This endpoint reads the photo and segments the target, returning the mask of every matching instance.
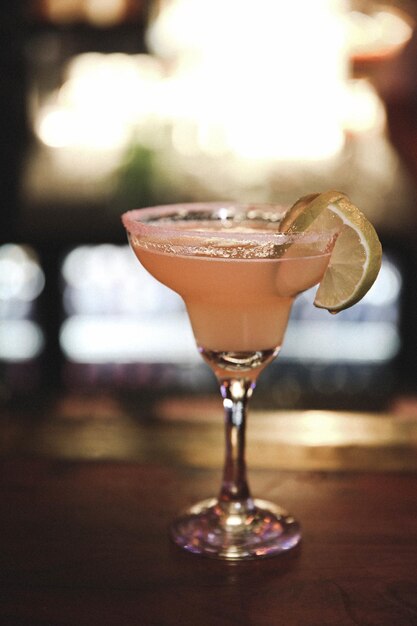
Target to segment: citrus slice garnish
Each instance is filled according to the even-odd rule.
[[[280,225],[280,230],[289,233],[298,233],[312,230],[320,232],[335,228],[338,232],[337,239],[331,254],[328,266],[318,288],[314,302],[317,307],[326,309],[335,313],[350,307],[363,298],[375,281],[380,270],[382,255],[382,247],[375,229],[362,212],[341,192],[332,190],[319,194],[311,194],[300,199],[289,209]]]

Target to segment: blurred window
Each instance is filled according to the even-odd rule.
[[[65,257],[62,267],[62,275],[64,282],[64,309],[66,317],[61,329],[60,338],[61,347],[68,360],[80,363],[117,363],[144,362],[149,363],[190,362],[198,358],[184,306],[180,297],[150,277],[135,258],[129,247],[106,244],[76,247]]]
[[[44,337],[41,329],[36,320],[36,304],[45,284],[44,274],[34,250],[27,246],[11,244],[0,245],[0,360],[10,362],[17,362],[34,359],[41,354],[44,343]]]
[[[400,348],[400,334],[399,329],[401,306],[402,276],[394,260],[388,255],[384,255],[381,271],[374,285],[363,299],[353,307],[331,317],[328,312],[312,306],[315,288],[301,295],[294,304],[291,320],[287,332],[281,356],[302,361],[369,363],[381,363],[393,360]]]
[[[62,268],[64,284],[64,307],[66,318],[61,329],[60,340],[65,356],[71,361],[83,363],[118,363],[135,362],[158,363],[189,363],[199,360],[183,303],[179,296],[159,283],[149,275],[135,258],[128,246],[103,244],[77,247],[66,256]],[[301,361],[372,363],[390,361],[400,348],[399,326],[402,279],[394,261],[385,255],[379,277],[364,299],[355,306],[335,316],[313,306],[314,289],[300,296],[295,302],[281,357]]]

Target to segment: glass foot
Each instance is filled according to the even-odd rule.
[[[295,547],[301,539],[301,531],[298,522],[290,515],[274,504],[261,500],[250,500],[250,506],[239,503],[222,503],[215,499],[209,499],[194,505],[173,522],[171,526],[171,537],[178,546],[190,552],[215,558],[231,560],[240,560],[270,557]]]

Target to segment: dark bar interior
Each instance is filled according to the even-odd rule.
[[[413,0],[305,0],[250,3],[173,0],[17,0],[0,6],[0,406],[1,522],[0,623],[7,626],[216,624],[320,626],[341,624],[417,625],[417,278],[417,3]],[[166,529],[174,514],[216,485],[222,462],[221,402],[215,377],[197,353],[182,299],[146,275],[130,250],[120,216],[127,210],[160,204],[222,200],[291,204],[302,195],[331,188],[345,190],[374,224],[383,245],[383,263],[377,282],[358,305],[335,316],[312,306],[315,293],[308,291],[295,301],[282,353],[260,376],[248,425],[248,459],[254,491],[282,500],[302,519],[305,530],[302,548],[274,559],[235,564],[184,555],[168,541]]]

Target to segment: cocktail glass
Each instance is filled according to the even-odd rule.
[[[185,303],[199,352],[218,378],[223,401],[225,420],[225,461],[219,495],[194,505],[178,517],[171,526],[171,536],[176,544],[190,552],[224,559],[237,560],[271,556],[293,548],[299,543],[301,536],[300,526],[292,516],[275,504],[252,498],[246,475],[245,452],[245,432],[247,403],[254,390],[259,374],[280,351],[294,297],[320,281],[326,269],[336,236],[336,232],[307,232],[299,234],[287,234],[279,231],[279,225],[285,211],[282,207],[273,205],[247,205],[232,203],[201,203],[173,205],[129,211],[122,216],[132,249],[143,266],[158,280],[181,295]]]

